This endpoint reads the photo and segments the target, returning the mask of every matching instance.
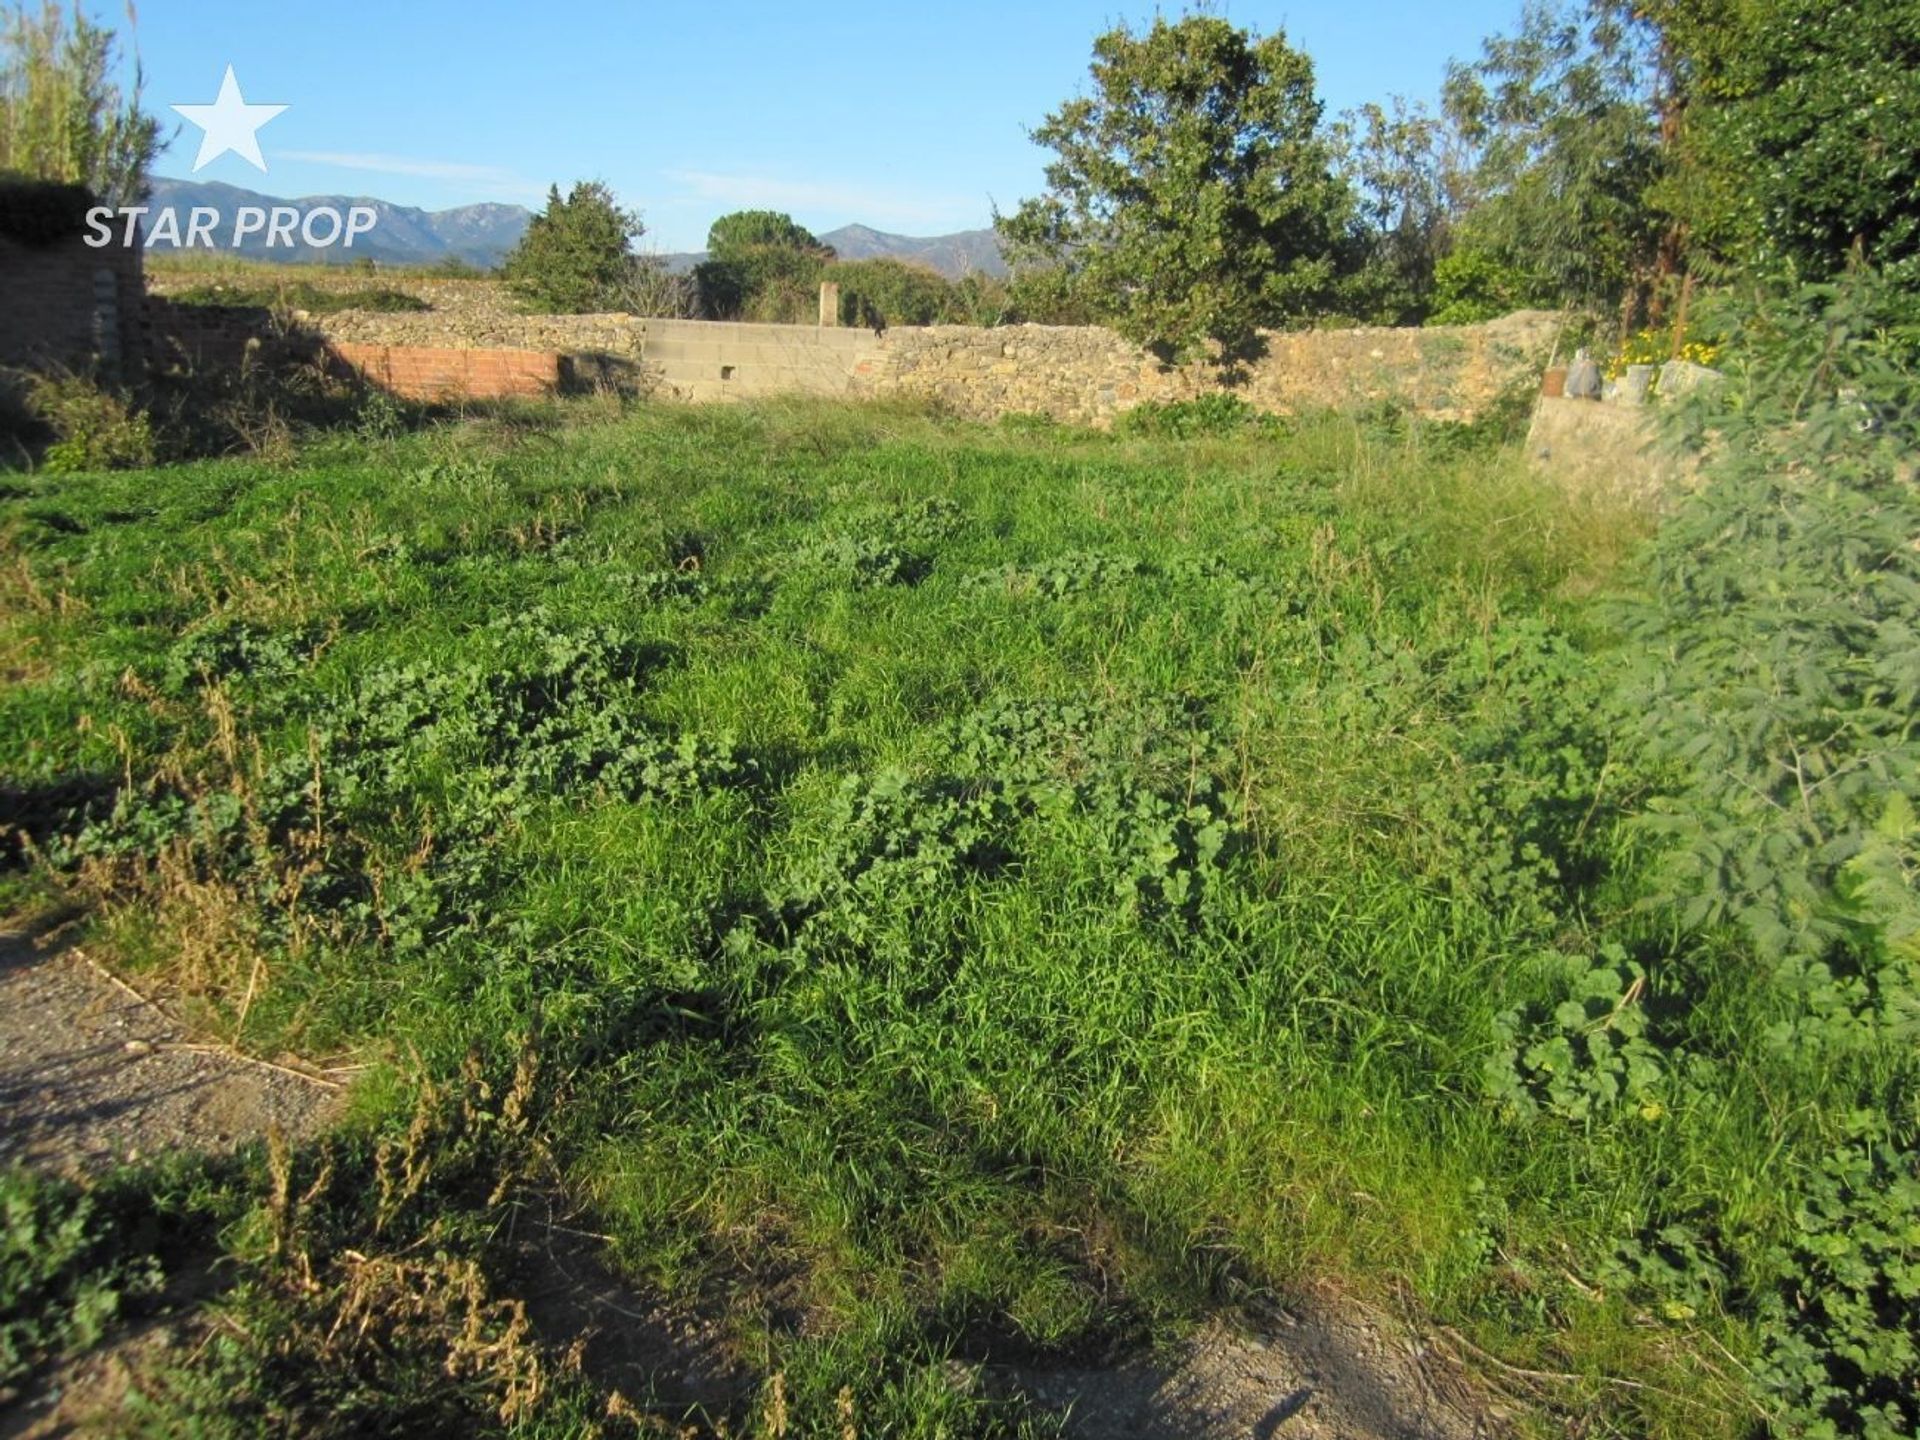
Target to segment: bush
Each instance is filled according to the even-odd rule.
[[[1899,286],[1865,272],[1726,312],[1730,383],[1675,404],[1680,439],[1712,450],[1706,483],[1662,529],[1648,556],[1646,593],[1621,611],[1637,662],[1615,700],[1615,722],[1654,789],[1635,828],[1654,848],[1646,895],[1686,934],[1721,937],[1770,1007],[1745,1037],[1756,1059],[1798,1077],[1776,1103],[1821,1114],[1826,1122],[1781,1172],[1792,1199],[1782,1230],[1761,1257],[1770,1283],[1751,1304],[1763,1346],[1757,1384],[1782,1410],[1777,1434],[1883,1439],[1914,1434],[1920,1358],[1913,1341],[1920,1284],[1920,1178],[1915,1169],[1915,1037],[1920,1034],[1920,823],[1920,744],[1912,722],[1920,696],[1920,506],[1910,461],[1920,429],[1913,300]],[[1740,1276],[1729,1263],[1715,1288],[1735,1294]],[[1688,1268],[1721,1265],[1702,1250]]]
[[[1217,391],[1191,400],[1168,402],[1147,401],[1120,415],[1114,427],[1117,434],[1146,438],[1182,440],[1225,437],[1249,431],[1280,429],[1281,420],[1256,410],[1237,395]]]
[[[1912,838],[1895,807],[1920,803],[1920,743],[1911,726],[1920,680],[1913,637],[1920,624],[1920,501],[1911,476],[1911,450],[1920,431],[1920,385],[1913,376],[1911,301],[1864,275],[1843,285],[1812,287],[1726,323],[1731,354],[1745,357],[1721,396],[1704,392],[1680,412],[1697,444],[1711,431],[1718,452],[1706,485],[1663,530],[1650,556],[1650,594],[1624,614],[1645,658],[1624,703],[1656,770],[1673,778],[1647,825],[1668,843],[1661,892],[1690,924],[1734,923],[1767,964],[1809,986],[1834,1007],[1816,1026],[1838,1041],[1847,1016],[1874,1029],[1920,1012],[1920,978],[1888,937],[1913,933],[1920,911],[1909,884],[1874,884],[1876,845],[1893,847],[1890,865]]]
[[[711,319],[745,319],[765,323],[788,323],[815,318],[818,285],[823,267],[834,258],[833,251],[785,214],[768,211],[742,211],[720,217],[709,230],[708,257],[695,271],[702,312]]]
[[[939,273],[927,268],[893,259],[879,258],[830,264],[823,272],[823,279],[840,285],[840,315],[843,324],[871,326],[964,323],[966,318],[955,286]]]
[[[29,381],[28,407],[52,432],[54,439],[43,454],[45,468],[53,473],[143,468],[155,463],[155,446],[150,417],[129,398],[82,376],[45,376]]]
[[[1472,324],[1494,319],[1525,307],[1535,293],[1535,282],[1488,251],[1463,247],[1439,261],[1434,271],[1433,309],[1426,322],[1435,325]]]
[[[127,1301],[156,1294],[162,1278],[153,1257],[132,1255],[121,1226],[87,1191],[17,1169],[0,1171],[0,1403],[13,1398],[17,1384],[45,1360],[92,1346],[103,1337]]]
[[[1029,267],[1017,274],[1007,285],[1007,318],[1010,322],[1068,326],[1082,326],[1100,323],[1100,309],[1078,284],[1069,270],[1062,266]]]
[[[1830,1156],[1807,1187],[1796,1215],[1795,1234],[1783,1258],[1790,1281],[1767,1300],[1763,1314],[1763,1359],[1756,1378],[1787,1410],[1794,1433],[1818,1436],[1861,1436],[1868,1440],[1897,1440],[1920,1433],[1920,1154],[1869,1133]]]
[[[638,218],[618,206],[609,188],[600,182],[578,182],[563,200],[557,186],[551,189],[545,211],[532,219],[524,236],[502,266],[502,274],[511,289],[533,308],[558,313],[588,313],[616,309],[632,274],[631,245],[644,231]]]

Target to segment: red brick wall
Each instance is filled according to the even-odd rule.
[[[553,394],[560,387],[561,363],[558,353],[521,350],[393,346],[332,342],[328,348],[335,360],[351,368],[367,382],[402,398],[421,400],[486,399]]]
[[[144,290],[141,249],[115,245],[94,249],[78,235],[46,245],[28,245],[0,237],[0,365],[57,365],[83,369],[97,357],[137,368],[143,353],[141,326]],[[114,316],[110,334],[97,333],[96,316]]]

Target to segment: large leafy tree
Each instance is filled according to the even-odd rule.
[[[703,310],[714,318],[730,319],[748,316],[769,320],[790,320],[805,312],[805,304],[824,267],[834,259],[834,251],[785,213],[763,210],[733,212],[714,221],[709,230],[706,259],[695,271]]]
[[[1445,111],[1476,155],[1466,199],[1469,211],[1455,235],[1459,247],[1478,252],[1503,273],[1526,276],[1529,300],[1605,307],[1643,295],[1659,266],[1666,223],[1651,199],[1668,159],[1660,122],[1667,99],[1660,31],[1645,15],[1613,0],[1573,4],[1535,1],[1526,7],[1518,34],[1489,39],[1478,62],[1452,65],[1444,91]]]
[[[1371,102],[1343,115],[1334,132],[1340,149],[1340,169],[1352,185],[1356,197],[1350,270],[1341,283],[1342,310],[1389,323],[1415,323],[1431,309],[1437,267],[1450,252],[1453,230],[1461,215],[1468,186],[1467,150],[1456,127],[1444,116],[1396,97],[1388,106]]]
[[[116,41],[112,32],[89,21],[76,5],[70,14],[53,0],[35,10],[22,6],[0,7],[0,169],[39,180],[82,185],[107,205],[133,204],[146,196],[151,165],[159,144],[159,124],[141,108],[139,71],[136,65],[131,87],[124,90],[116,78]]]
[[[1704,254],[1747,268],[1784,269],[1808,280],[1828,276],[1857,256],[1870,263],[1905,267],[1910,280],[1920,280],[1920,7],[1911,0],[1648,0],[1690,92],[1676,134],[1680,165],[1662,196]]]
[[[534,217],[518,245],[503,263],[502,274],[511,288],[534,307],[561,313],[583,313],[621,308],[627,298],[636,268],[632,245],[644,231],[638,217],[620,207],[609,188],[601,182],[577,182],[564,198],[556,185],[551,188],[544,212]]]
[[[1278,34],[1262,37],[1213,16],[1195,15],[1173,22],[1158,18],[1144,34],[1117,27],[1095,40],[1091,94],[1067,101],[1032,136],[1055,154],[1046,171],[1047,191],[995,222],[1017,267],[1053,267],[1092,310],[1131,338],[1165,352],[1196,353],[1212,341],[1229,357],[1255,349],[1259,329],[1306,317],[1323,303],[1335,278],[1352,199],[1347,184],[1334,173],[1332,140],[1322,126],[1311,61]]]

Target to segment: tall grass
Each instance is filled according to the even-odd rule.
[[[17,905],[52,886],[87,899],[119,958],[198,994],[211,1024],[259,1051],[350,1052],[384,1067],[367,1089],[371,1125],[411,1104],[397,1075],[501,1074],[527,1044],[541,1056],[535,1133],[546,1173],[641,1291],[733,1299],[720,1307],[742,1353],[812,1425],[855,1403],[877,1434],[1015,1424],[942,1381],[945,1360],[1092,1360],[1226,1304],[1311,1288],[1425,1314],[1530,1408],[1635,1434],[1735,1434],[1747,1323],[1732,1303],[1652,1313],[1615,1258],[1675,1189],[1748,1195],[1761,1228],[1776,1221],[1759,1189],[1780,1139],[1763,1097],[1724,1096],[1679,1115],[1643,1101],[1562,1118],[1563,1097],[1520,1065],[1531,1019],[1566,1003],[1566,963],[1673,943],[1629,903],[1637,853],[1613,822],[1628,804],[1593,703],[1608,641],[1590,609],[1645,520],[1556,495],[1507,451],[1327,416],[1274,432],[1187,442],[957,425],[908,410],[785,405],[469,425],[405,439],[316,448],[290,469],[226,463],[21,484],[4,504],[11,569],[43,601],[7,615],[0,655],[32,655],[0,703],[0,767],[37,866],[9,883]],[[1758,998],[1713,990],[1730,1045]]]

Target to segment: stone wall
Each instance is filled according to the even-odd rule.
[[[510,348],[558,352],[578,370],[614,357],[669,394],[700,400],[787,393],[917,396],[936,400],[958,413],[988,419],[1010,412],[1032,412],[1073,423],[1103,426],[1136,403],[1189,399],[1222,386],[1206,366],[1168,366],[1110,331],[1094,327],[893,327],[881,333],[812,326],[738,325],[604,315],[574,316],[519,315],[474,282],[437,282],[432,311],[401,315],[351,312],[314,317],[310,323],[330,341],[395,346]],[[1250,364],[1236,391],[1258,408],[1279,414],[1394,400],[1434,419],[1471,419],[1511,384],[1533,383],[1561,322],[1550,312],[1522,312],[1484,325],[1417,329],[1371,328],[1269,334],[1266,355]]]
[[[963,414],[983,418],[1025,411],[1075,423],[1104,425],[1136,403],[1182,401],[1223,387],[1208,366],[1165,366],[1144,350],[1102,328],[1025,325],[991,329],[952,326],[889,329],[860,357],[855,384],[866,393],[917,395],[935,399]],[[1323,408],[1350,409],[1390,399],[1434,419],[1470,420],[1511,385],[1533,383],[1559,329],[1557,314],[1523,311],[1483,325],[1410,329],[1374,328],[1267,333],[1266,348],[1233,389],[1256,408],[1280,415]]]
[[[1526,441],[1526,452],[1534,469],[1564,490],[1658,509],[1700,485],[1705,457],[1679,450],[1662,436],[1658,403],[1635,403],[1615,396],[1606,401],[1543,395],[1535,407]]]
[[[645,339],[646,322],[625,314],[555,315],[517,313],[490,282],[408,282],[394,287],[418,294],[435,308],[427,311],[388,313],[350,310],[311,316],[297,310],[291,317],[297,324],[310,325],[335,342],[440,348],[502,348],[576,354],[598,353],[640,359]]]

